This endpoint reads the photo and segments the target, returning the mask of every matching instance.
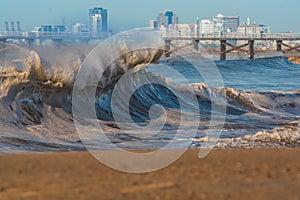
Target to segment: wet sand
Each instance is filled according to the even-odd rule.
[[[300,148],[293,149],[247,150],[216,150],[203,159],[198,159],[198,150],[190,150],[179,160],[165,169],[152,173],[136,175],[118,172],[102,165],[86,152],[12,155],[0,155],[0,199],[85,199],[210,199],[289,199],[293,200],[300,199]]]

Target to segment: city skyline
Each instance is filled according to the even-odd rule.
[[[13,1],[3,3],[0,9],[0,31],[4,31],[4,22],[19,21],[21,22],[23,30],[30,31],[36,26],[43,24],[57,24],[64,22],[69,25],[79,22],[88,24],[89,19],[87,10],[94,7],[100,7],[108,9],[110,14],[108,20],[110,30],[117,31],[126,30],[132,28],[148,26],[149,20],[155,18],[161,10],[173,10],[179,18],[179,23],[196,23],[196,15],[203,19],[209,19],[218,13],[222,13],[225,15],[239,15],[241,18],[241,23],[246,20],[248,16],[258,23],[270,25],[273,32],[285,32],[289,31],[296,32],[300,32],[300,23],[296,15],[291,13],[297,13],[300,7],[300,0],[291,0],[288,2],[280,1],[276,4],[271,5],[271,1],[261,1],[255,0],[251,1],[252,10],[247,4],[248,1],[242,0],[229,0],[225,2],[209,1],[196,2],[191,0],[182,1],[176,0],[169,2],[161,2],[157,0],[142,3],[136,0],[122,1],[121,2],[114,0],[101,2],[94,0],[87,1],[77,0],[64,0],[62,1],[54,0],[50,2],[42,2],[35,0],[21,1],[23,0],[11,0]]]

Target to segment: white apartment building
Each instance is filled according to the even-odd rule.
[[[195,24],[172,24],[170,25],[169,26],[169,31],[172,35],[173,34],[183,37],[193,37],[197,35],[197,27],[199,27]]]
[[[210,20],[204,19],[206,20],[201,20],[200,25],[200,33],[201,33],[200,35],[204,36],[202,35],[212,34],[214,31],[213,26],[214,28],[212,21]]]

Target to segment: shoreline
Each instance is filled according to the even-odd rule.
[[[87,152],[40,153],[0,155],[0,199],[299,199],[300,177],[300,148],[285,149],[233,149],[213,150],[208,156],[203,159],[198,158],[199,149],[189,150],[178,160],[166,168],[155,172],[144,174],[129,174],[116,171],[105,166],[96,160]]]

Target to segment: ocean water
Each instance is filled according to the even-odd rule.
[[[254,60],[242,60],[218,61],[214,62],[222,79],[224,87],[214,87],[207,83],[204,77],[189,62],[182,58],[159,59],[163,52],[145,49],[142,51],[125,54],[105,71],[92,97],[96,119],[104,133],[111,143],[120,148],[131,149],[152,149],[163,148],[171,141],[175,141],[171,148],[181,148],[187,146],[191,148],[199,148],[211,143],[216,148],[290,147],[300,147],[300,65],[293,64],[284,58],[262,58]],[[81,66],[92,47],[76,45],[66,45],[41,47],[31,50],[13,45],[8,45],[0,51],[0,153],[64,151],[75,151],[87,148],[96,149],[107,149],[111,147],[106,140],[100,141],[93,138],[84,138],[84,143],[74,122],[78,121],[73,112],[73,90],[75,80]],[[87,124],[84,128],[84,132],[91,132],[97,137],[97,128]],[[116,87],[120,91],[115,97],[113,92]],[[81,84],[82,90],[90,86],[87,84]],[[128,94],[128,90],[133,90],[133,94]],[[81,104],[86,101],[83,95]],[[122,77],[126,72],[131,75]],[[118,119],[127,119],[119,123]],[[122,84],[117,83],[122,78]],[[122,100],[126,97],[128,102]],[[209,78],[214,80],[214,75]],[[175,136],[180,132],[180,137]]]

